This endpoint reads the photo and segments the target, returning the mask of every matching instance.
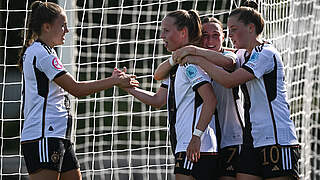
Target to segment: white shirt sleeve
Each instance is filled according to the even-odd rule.
[[[200,85],[201,82],[201,84],[206,82],[210,83],[211,81],[209,77],[199,66],[191,64],[190,64],[185,67],[185,74],[188,79],[190,82],[193,88],[194,89]]]
[[[248,62],[244,64],[244,66],[252,70],[256,78],[259,78],[265,74],[270,72],[272,71],[274,67],[274,63],[273,59],[270,59],[274,57],[273,56],[272,54],[268,55],[266,53],[253,51]]]
[[[234,60],[235,62],[237,58],[237,55],[234,53],[230,51],[224,51],[222,54],[225,56],[230,58]]]
[[[169,76],[168,78],[162,81],[161,86],[161,87],[168,88],[169,84]]]
[[[65,72],[65,69],[62,63],[58,57],[52,54],[51,54],[44,57],[38,61],[37,62],[37,67],[38,67],[40,71],[44,72],[50,81],[52,81],[56,76],[57,75],[62,72]]]

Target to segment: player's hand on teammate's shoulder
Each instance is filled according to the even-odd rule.
[[[192,45],[188,45],[188,46],[183,47],[175,51],[172,56],[174,61],[176,64],[180,64],[184,58],[188,56],[189,55],[197,55],[195,54],[196,50],[197,47]]]
[[[122,71],[115,67],[111,77],[116,79],[116,86],[122,88],[139,87],[139,83],[135,78],[137,77],[134,75],[126,74],[127,69],[124,66],[124,69]]]
[[[197,64],[198,63],[197,60],[197,56],[191,55],[184,57],[179,64],[182,66],[184,66],[190,64]]]

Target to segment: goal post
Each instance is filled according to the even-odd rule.
[[[241,0],[170,0],[166,1],[156,0],[136,0],[130,1],[122,0],[118,1],[112,0],[58,0],[57,3],[64,8],[68,17],[69,32],[66,36],[66,43],[57,48],[58,55],[70,73],[79,81],[100,79],[111,76],[114,67],[120,68],[127,67],[129,73],[135,74],[140,84],[141,88],[155,92],[160,86],[161,82],[153,79],[154,71],[158,65],[170,56],[164,47],[160,35],[161,21],[167,13],[179,9],[194,9],[198,11],[201,17],[214,16],[224,23],[224,31],[227,37],[226,21],[229,13],[240,4]],[[80,163],[83,179],[97,180],[101,179],[114,180],[134,179],[173,180],[174,159],[170,147],[166,107],[156,109],[142,103],[119,88],[115,87],[83,98],[71,98],[74,118],[74,135],[75,151]],[[320,51],[320,2],[316,0],[259,0],[258,8],[265,20],[265,27],[262,37],[273,43],[280,52],[283,59],[287,92],[291,113],[291,118],[295,123],[301,149],[301,158],[299,162],[300,178],[311,180],[320,179],[320,131],[320,65],[319,61]],[[16,69],[17,55],[23,44],[18,34],[22,31],[26,31],[26,17],[31,1],[6,0],[0,2],[0,163],[0,180],[9,179],[27,179],[27,173],[19,144],[23,120],[21,112],[22,104],[21,94],[22,76]],[[232,43],[226,38],[225,46],[232,47]]]

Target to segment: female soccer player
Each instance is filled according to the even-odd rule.
[[[217,113],[215,117],[219,120],[220,130],[221,135],[219,156],[220,166],[220,175],[219,179],[222,180],[235,179],[236,175],[236,168],[239,157],[239,148],[242,143],[242,128],[244,127],[243,116],[243,110],[239,96],[239,87],[228,89],[213,81],[212,85],[218,101],[217,108]],[[205,17],[202,22],[202,30],[201,47],[191,45],[180,48],[173,53],[173,57],[182,58],[189,56],[196,56],[196,58],[207,63],[216,65],[232,71],[240,67],[236,54],[223,48],[222,45],[224,38],[223,27],[221,22],[215,18],[211,17],[211,18]],[[160,73],[166,73],[166,70],[162,70],[161,66],[157,68],[155,75],[158,79],[167,76]],[[165,61],[162,65],[163,66],[167,65]]]
[[[156,107],[160,107],[165,104],[167,99],[170,128],[170,136],[172,149],[175,156],[175,169],[174,169],[176,180],[185,180],[194,178],[200,180],[216,179],[217,173],[217,142],[215,132],[215,124],[212,118],[216,103],[216,99],[210,82],[210,78],[196,65],[180,66],[176,65],[170,72],[170,76],[162,85],[158,91],[154,93],[135,88],[125,89],[130,93],[143,102]],[[194,11],[177,10],[168,14],[163,20],[161,26],[161,37],[165,44],[166,49],[171,52],[186,45],[199,42],[201,35],[201,25],[199,15]]]
[[[182,62],[177,58],[178,63],[193,63],[198,65],[204,69],[210,76],[215,81],[228,88],[234,87],[243,84],[242,87],[245,99],[244,107],[245,113],[245,128],[243,142],[240,154],[240,161],[238,167],[237,179],[255,180],[268,179],[286,180],[289,179],[299,179],[298,172],[298,165],[299,149],[294,124],[290,118],[290,113],[289,106],[286,100],[286,95],[283,66],[280,54],[271,44],[265,43],[259,38],[264,26],[264,21],[259,12],[250,7],[241,7],[233,10],[230,14],[228,21],[229,35],[234,45],[238,49],[246,49],[242,57],[244,61],[241,68],[231,73],[195,58],[189,57],[182,59]]]
[[[115,85],[122,87],[129,87],[135,83],[131,81],[131,76],[127,75],[116,69],[114,71],[111,77],[102,80],[81,82],[75,81],[71,75],[65,70],[54,49],[55,46],[64,44],[64,36],[68,32],[66,15],[63,9],[56,4],[49,2],[45,2],[35,1],[31,6],[32,11],[29,18],[28,26],[29,30],[27,36],[26,42],[21,52],[21,57],[19,61],[20,68],[23,72],[24,80],[23,96],[25,121],[21,136],[21,141],[22,149],[28,172],[31,180],[47,180],[68,179],[77,180],[81,179],[81,174],[79,168],[79,163],[75,155],[72,144],[70,140],[70,134],[72,123],[72,118],[70,114],[70,103],[66,91],[77,97],[88,95],[111,87]]]

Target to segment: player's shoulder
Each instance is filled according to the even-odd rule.
[[[38,41],[36,41],[33,43],[28,47],[26,52],[40,57],[42,56],[44,57],[54,55],[54,50],[55,49],[51,48],[45,44]]]
[[[279,55],[279,51],[270,43],[267,42],[266,44],[266,42],[260,45],[255,47],[254,50],[255,52],[265,56],[272,57],[275,55],[279,56],[277,55]]]
[[[234,51],[227,49],[223,49],[222,54],[223,55],[227,57],[229,57],[233,59],[236,59],[237,57],[237,56],[234,52]]]
[[[246,51],[246,49],[237,49],[235,52],[235,54],[239,57],[243,57],[245,55]]]

